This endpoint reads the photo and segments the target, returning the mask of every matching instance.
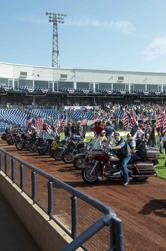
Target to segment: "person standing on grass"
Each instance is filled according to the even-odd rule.
[[[166,131],[163,133],[162,134],[161,139],[163,151],[164,151],[164,153],[166,158]],[[165,161],[165,167],[166,165],[166,159]]]

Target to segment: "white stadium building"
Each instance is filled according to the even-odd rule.
[[[166,100],[166,73],[120,71],[104,70],[78,69],[69,69],[46,67],[33,66],[0,62],[0,100],[1,104],[8,102],[14,103],[18,102],[28,104],[35,102],[42,104],[44,96],[46,102],[53,104],[56,101],[64,102],[70,104],[74,101],[86,103],[99,103],[107,101],[116,101],[121,100],[121,102],[150,102],[150,101],[162,103]]]

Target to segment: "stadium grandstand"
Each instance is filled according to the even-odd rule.
[[[136,250],[135,247],[141,246],[139,250],[143,250],[145,242],[149,250],[164,250],[165,240],[165,223],[160,224],[165,201],[164,196],[165,184],[163,180],[152,176],[164,177],[156,171],[159,155],[163,156],[165,161],[160,133],[166,134],[166,111],[165,107],[166,95],[166,73],[159,73],[79,69],[68,69],[22,65],[0,62],[0,131],[1,135],[0,164],[0,189],[2,194],[19,217],[32,237],[27,243],[32,246],[33,240],[43,251],[60,250],[66,251],[81,250],[97,251],[106,250]],[[139,136],[135,141],[139,141],[141,136],[142,149],[151,154],[149,158],[137,159],[129,171],[129,181],[125,181],[122,174],[120,162],[109,154],[108,163],[100,162],[103,166],[102,177],[96,168],[94,176],[90,168],[86,169],[86,162],[76,166],[72,159],[83,154],[83,158],[87,159],[93,168],[97,166],[89,153],[103,153],[104,159],[108,149],[114,150],[111,144],[113,132],[115,137]],[[83,152],[77,151],[79,144],[84,144]],[[57,158],[60,153],[68,153],[65,158]],[[67,148],[71,143],[74,145],[71,152]],[[14,244],[16,250],[25,250],[25,245],[20,249]],[[35,245],[33,249],[27,245],[27,250],[37,250]],[[129,185],[130,191],[121,187]],[[84,170],[88,175],[90,182],[84,174]],[[11,238],[7,230],[6,238]],[[78,158],[77,164],[81,163],[81,159]],[[97,182],[92,179],[97,175]],[[114,162],[111,166],[111,156]],[[161,199],[156,202],[156,197]],[[20,245],[20,239],[16,242]],[[155,211],[152,215],[150,210]],[[104,148],[100,149],[102,143]],[[109,168],[108,173],[105,167]],[[100,187],[99,182],[103,182]],[[148,234],[144,235],[148,229]],[[123,231],[123,222],[125,226]]]
[[[166,99],[166,73],[138,72],[102,70],[78,69],[67,69],[57,68],[41,67],[26,65],[22,65],[0,62],[0,105],[6,105],[7,103],[21,105],[55,105],[59,107],[63,105],[72,105],[77,102],[80,105],[91,105],[104,104],[107,102],[133,103],[145,103],[149,102],[163,104]]]

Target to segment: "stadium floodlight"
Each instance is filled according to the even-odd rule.
[[[53,28],[52,45],[52,67],[56,67],[59,68],[59,51],[58,34],[58,24],[60,23],[64,23],[64,17],[66,17],[66,14],[59,13],[55,13],[47,12],[44,14],[48,15],[49,19],[49,22],[53,23]]]

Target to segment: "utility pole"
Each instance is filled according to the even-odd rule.
[[[60,67],[59,62],[59,51],[58,34],[58,24],[60,23],[64,23],[64,18],[66,15],[67,14],[54,13],[46,12],[46,16],[47,14],[49,18],[49,22],[53,23],[53,28],[52,45],[52,67],[60,68],[58,67]]]

